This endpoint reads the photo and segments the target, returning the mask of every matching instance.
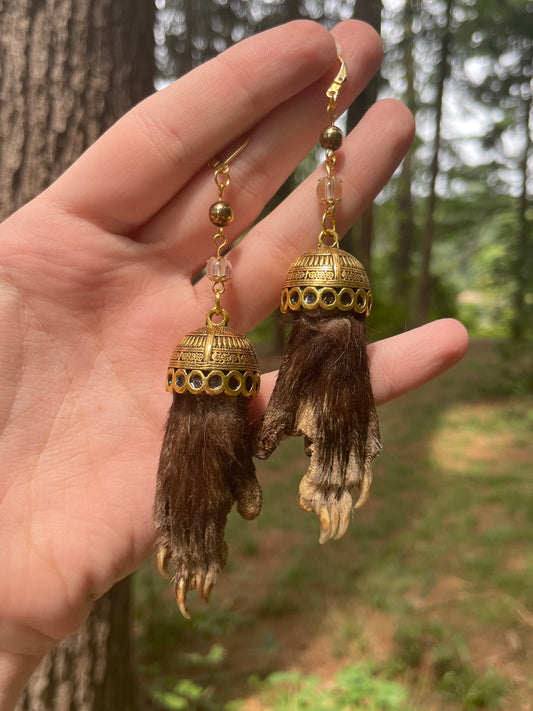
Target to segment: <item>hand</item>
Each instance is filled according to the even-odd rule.
[[[168,359],[178,339],[187,331],[202,326],[212,303],[211,283],[202,280],[194,286],[190,282],[213,252],[213,228],[206,215],[217,194],[208,160],[222,155],[243,135],[250,135],[250,144],[231,167],[232,186],[226,193],[237,217],[226,233],[237,237],[251,224],[278,187],[311,148],[325,122],[324,93],[337,68],[335,39],[340,46],[350,77],[338,98],[341,110],[355,98],[380,65],[381,47],[378,37],[367,25],[349,20],[330,32],[312,22],[294,22],[244,41],[140,104],[106,133],[56,183],[0,226],[0,548],[3,560],[0,588],[0,647],[9,653],[38,656],[83,623],[93,600],[140,564],[153,548],[151,512],[158,457],[169,398],[163,387]],[[231,254],[235,276],[223,299],[233,327],[244,334],[275,307],[288,263],[316,241],[321,212],[314,193],[318,173],[303,183],[282,205],[253,228]],[[344,183],[344,199],[337,218],[341,233],[351,225],[388,180],[413,139],[413,121],[408,111],[395,101],[378,102],[344,142],[337,173]],[[461,357],[467,343],[461,325],[446,320],[371,347],[372,376],[378,403],[431,379]],[[263,407],[273,380],[266,377],[260,403]]]

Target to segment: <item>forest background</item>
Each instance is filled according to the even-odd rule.
[[[372,220],[367,217],[351,233],[350,247],[370,269],[379,292],[371,328],[381,335],[444,315],[457,315],[474,335],[493,335],[523,339],[532,337],[533,282],[531,94],[533,3],[523,0],[389,0],[358,3],[357,13],[381,31],[385,52],[381,74],[346,118],[348,131],[375,97],[392,96],[405,102],[416,116],[417,136],[411,153],[375,203]],[[255,2],[223,1],[178,3],[168,0],[158,7],[156,25],[156,59],[160,86],[250,34],[303,15],[330,25],[355,13],[354,2]],[[309,171],[318,156],[311,155],[292,179],[293,184]]]
[[[228,535],[232,557],[209,610],[195,608],[192,624],[181,621],[167,587],[155,579],[151,563],[134,578],[135,601],[130,618],[130,582],[123,582],[101,600],[81,632],[54,650],[31,681],[18,708],[33,711],[135,711],[146,708],[266,711],[450,709],[533,709],[533,551],[533,488],[531,482],[533,407],[533,307],[532,114],[533,3],[528,0],[301,0],[157,0],[80,0],[74,7],[69,0],[0,2],[1,53],[22,38],[30,46],[55,28],[42,23],[43,13],[71,31],[82,28],[86,9],[89,42],[60,39],[71,53],[63,57],[62,93],[46,85],[46,63],[39,52],[21,52],[21,77],[3,68],[0,98],[0,212],[6,215],[46,185],[110,124],[155,86],[159,88],[248,35],[303,16],[330,25],[352,16],[370,22],[382,35],[386,52],[381,72],[342,119],[349,131],[375,99],[389,95],[403,100],[416,116],[417,134],[413,148],[390,182],[343,243],[369,267],[376,300],[368,330],[371,341],[441,316],[458,316],[467,326],[474,343],[465,362],[448,377],[380,410],[386,451],[377,463],[373,498],[341,542],[317,549],[313,524],[294,507],[294,492],[305,461],[298,442],[289,444],[258,472],[265,491],[265,514],[246,529],[232,517]],[[275,313],[251,335],[263,357],[274,365],[285,333]],[[313,151],[273,200],[280,201],[322,158]],[[15,93],[26,113],[24,122],[11,120]]]

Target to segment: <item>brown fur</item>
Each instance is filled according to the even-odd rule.
[[[256,478],[251,452],[251,432],[247,420],[247,398],[240,396],[193,394],[174,394],[159,463],[154,511],[154,522],[159,538],[158,545],[165,558],[165,568],[169,561],[173,565],[176,588],[184,590],[182,611],[186,610],[184,601],[187,591],[196,588],[201,596],[207,599],[218,573],[225,565],[227,553],[224,532],[227,515],[236,500],[239,513],[249,520],[260,514],[262,493]]]
[[[364,317],[353,313],[313,311],[289,314],[294,323],[277,381],[261,427],[256,456],[267,458],[283,437],[305,435],[305,450],[311,458],[309,469],[300,486],[300,504],[304,509],[315,511],[319,517],[322,531],[321,542],[342,536],[348,524],[352,507],[351,490],[358,485],[361,491],[360,504],[366,498],[371,481],[370,463],[381,449],[378,421],[373,398],[368,368]]]

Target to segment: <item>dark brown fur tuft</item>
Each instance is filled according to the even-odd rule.
[[[158,546],[165,570],[169,562],[173,565],[176,591],[182,612],[186,615],[185,597],[188,590],[196,589],[203,598],[207,599],[218,573],[225,565],[227,553],[224,534],[226,520],[233,503],[237,500],[237,509],[244,518],[251,519],[259,514],[262,501],[261,489],[257,481],[251,453],[251,432],[247,420],[247,399],[241,396],[193,394],[173,394],[159,465],[154,512],[154,523],[159,535]]]
[[[257,456],[265,458],[272,452],[283,437],[305,435],[306,452],[311,456],[310,467],[300,486],[300,504],[307,510],[314,510],[320,518],[322,532],[321,541],[342,535],[346,529],[352,505],[350,492],[357,485],[361,490],[360,504],[366,499],[371,480],[370,463],[380,450],[379,428],[369,376],[364,317],[351,313],[314,311],[290,314],[294,322],[275,388],[264,418],[259,438]]]

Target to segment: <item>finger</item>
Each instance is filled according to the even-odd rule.
[[[232,204],[235,220],[225,232],[230,243],[254,221],[278,188],[299,164],[316,142],[318,133],[328,123],[325,108],[325,93],[339,65],[336,61],[328,74],[296,97],[277,107],[254,128],[250,135],[250,143],[231,168],[231,186],[223,196]],[[180,265],[194,275],[201,269],[213,249],[209,234],[213,231],[208,218],[209,205],[215,201],[217,194],[213,179],[213,171],[206,167],[136,235],[136,240],[148,244],[157,244],[158,254],[172,258],[178,248],[180,252]],[[343,41],[342,55],[348,69],[348,79],[339,96],[339,113],[343,111],[362,90],[378,69],[382,55],[381,39],[368,24],[356,21],[348,21],[337,27],[337,37]],[[175,227],[179,225],[190,225],[185,234]]]
[[[48,197],[63,205],[67,211],[83,217],[117,234],[128,234],[151,217],[205,164],[223,148],[251,128],[274,108],[309,86],[327,71],[335,61],[336,49],[330,33],[315,22],[299,21],[281,26],[243,41],[142,102],[119,121],[86,152],[48,191]]]
[[[468,348],[468,334],[463,325],[453,319],[442,319],[390,338],[371,344],[368,348],[371,375],[374,397],[377,405],[381,405],[434,379],[461,360]],[[255,417],[260,417],[267,404],[276,379],[276,373],[270,373],[262,376],[260,393],[253,403],[253,413]]]
[[[282,284],[290,264],[302,251],[316,245],[321,228],[321,215],[323,207],[316,198],[316,180],[325,174],[321,166],[275,210],[250,231],[245,238],[230,254],[233,265],[233,278],[224,297],[224,306],[229,312],[235,325],[241,332],[245,332],[277,305]],[[400,102],[385,100],[374,105],[343,143],[343,149],[339,152],[337,176],[343,181],[343,200],[337,212],[337,226],[340,235],[356,220],[384,186],[408,149],[413,136],[414,126],[411,114]],[[203,278],[194,288],[204,308],[212,300],[211,283]]]

